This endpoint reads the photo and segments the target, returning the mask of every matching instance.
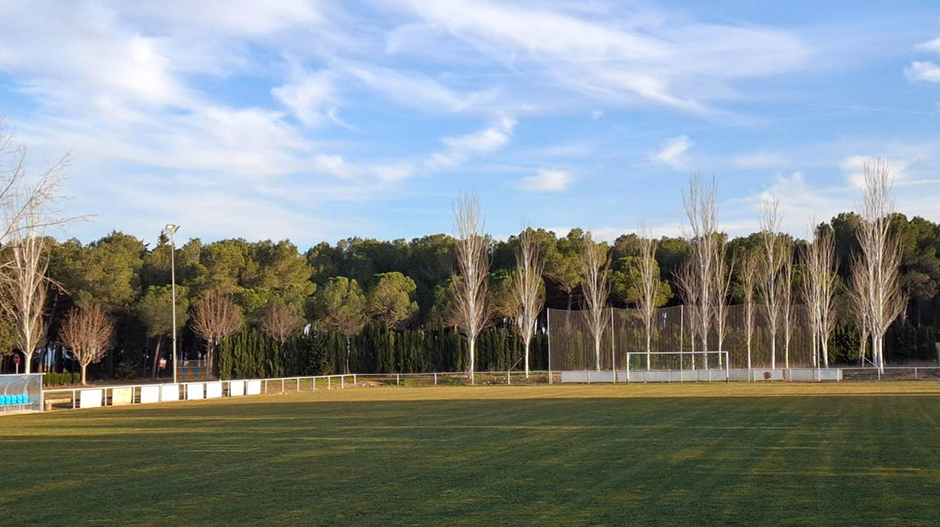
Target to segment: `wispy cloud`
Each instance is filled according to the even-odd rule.
[[[545,192],[562,192],[568,189],[572,181],[572,177],[567,171],[557,170],[540,169],[536,175],[528,176],[523,178],[517,182],[517,187],[526,192],[536,193]]]
[[[676,169],[682,169],[686,168],[686,163],[685,154],[695,143],[685,135],[680,136],[670,139],[662,143],[661,147],[657,150],[649,152],[647,156],[648,161],[654,164],[663,165]]]
[[[410,4],[412,10],[432,29],[460,39],[492,58],[511,67],[538,67],[546,75],[580,93],[617,103],[642,101],[698,113],[714,111],[705,101],[715,97],[728,97],[734,92],[729,83],[737,79],[755,78],[790,70],[801,66],[811,54],[807,44],[793,34],[773,28],[700,23],[665,11],[638,8],[631,12],[606,12],[593,17],[589,13],[471,0],[443,0],[431,2],[413,0]],[[399,39],[398,47],[408,44]]]
[[[453,137],[445,137],[440,140],[447,148],[442,151],[434,153],[427,159],[426,164],[430,169],[446,169],[453,168],[466,161],[471,155],[491,153],[505,146],[510,142],[516,123],[514,118],[506,116],[499,116],[493,124],[484,129],[474,133]]]

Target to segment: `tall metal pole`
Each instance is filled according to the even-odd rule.
[[[173,382],[175,385],[178,381],[177,354],[176,292],[175,275],[175,240],[174,236],[180,227],[174,224],[168,224],[164,227],[163,234],[169,237],[171,248],[171,290],[172,312],[172,350],[173,372]]]
[[[177,333],[176,302],[175,265],[175,242],[173,233],[170,234],[171,248],[171,279],[172,301],[172,338],[173,382],[177,384]]]

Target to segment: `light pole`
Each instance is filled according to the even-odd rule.
[[[173,383],[177,384],[177,334],[176,311],[176,295],[175,272],[175,243],[174,236],[180,226],[173,224],[167,224],[163,229],[162,234],[169,237],[171,248],[171,279],[172,313],[172,350],[173,372]]]

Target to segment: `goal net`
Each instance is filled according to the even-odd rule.
[[[627,382],[674,382],[697,381],[728,381],[730,377],[729,359],[727,351],[674,351],[670,352],[630,352],[626,353],[625,371],[622,375]]]

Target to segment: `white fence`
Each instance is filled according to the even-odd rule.
[[[909,380],[928,381],[933,380],[940,381],[940,366],[895,366],[885,367],[883,373],[873,367],[801,368],[779,369],[774,370],[758,368],[750,369],[731,368],[730,370],[719,369],[701,370],[642,370],[618,371],[615,378],[612,370],[571,370],[559,372],[563,383],[662,382],[681,382],[733,381],[747,382],[768,381],[813,382],[867,381],[893,380],[898,381]]]
[[[68,408],[73,409],[134,404],[147,404],[185,400],[196,400],[276,393],[292,393],[322,389],[345,388],[349,378],[356,385],[357,374],[337,375],[260,379],[154,384],[123,385],[83,388],[79,387],[73,388],[48,389],[42,391],[46,410]]]

